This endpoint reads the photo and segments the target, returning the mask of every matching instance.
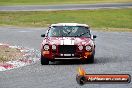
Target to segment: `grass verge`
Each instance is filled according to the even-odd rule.
[[[126,28],[93,28],[93,30],[97,31],[110,32],[132,32],[132,29]]]
[[[8,25],[30,27],[43,27],[48,26],[48,25],[53,23],[68,22],[86,23],[87,24],[94,28],[100,28],[96,30],[100,30],[101,28],[108,29],[113,28],[132,29],[132,9],[111,9],[107,10],[103,9],[104,10],[84,10],[66,11],[44,11],[26,12],[0,12],[0,24],[1,26]]]
[[[83,4],[98,3],[121,3],[128,2],[132,2],[132,0],[0,0],[0,5],[41,5],[56,4]]]
[[[3,63],[8,61],[20,59],[22,56],[22,52],[21,54],[20,50],[13,48],[9,48],[9,47],[4,45],[0,45],[0,63]]]

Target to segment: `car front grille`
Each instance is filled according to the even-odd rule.
[[[76,46],[74,45],[59,45],[58,48],[59,53],[66,54],[74,54],[76,51]]]

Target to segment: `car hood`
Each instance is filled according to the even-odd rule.
[[[92,43],[92,40],[90,38],[82,37],[81,38],[77,37],[47,37],[43,40],[43,44],[42,42],[43,46],[45,44],[49,44],[54,45],[52,44],[59,45],[87,45]]]

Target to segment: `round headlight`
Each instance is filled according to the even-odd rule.
[[[78,50],[82,50],[83,48],[83,46],[81,44],[78,48],[80,49]]]
[[[89,51],[91,51],[92,47],[88,45],[87,47],[86,45],[86,50]]]
[[[43,49],[44,47],[44,50],[49,50],[49,45],[44,45]]]
[[[56,45],[52,45],[52,49],[55,50],[56,50]]]

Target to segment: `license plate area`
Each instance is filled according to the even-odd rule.
[[[71,55],[71,57],[75,55],[73,54],[60,54],[60,56],[70,57]]]

